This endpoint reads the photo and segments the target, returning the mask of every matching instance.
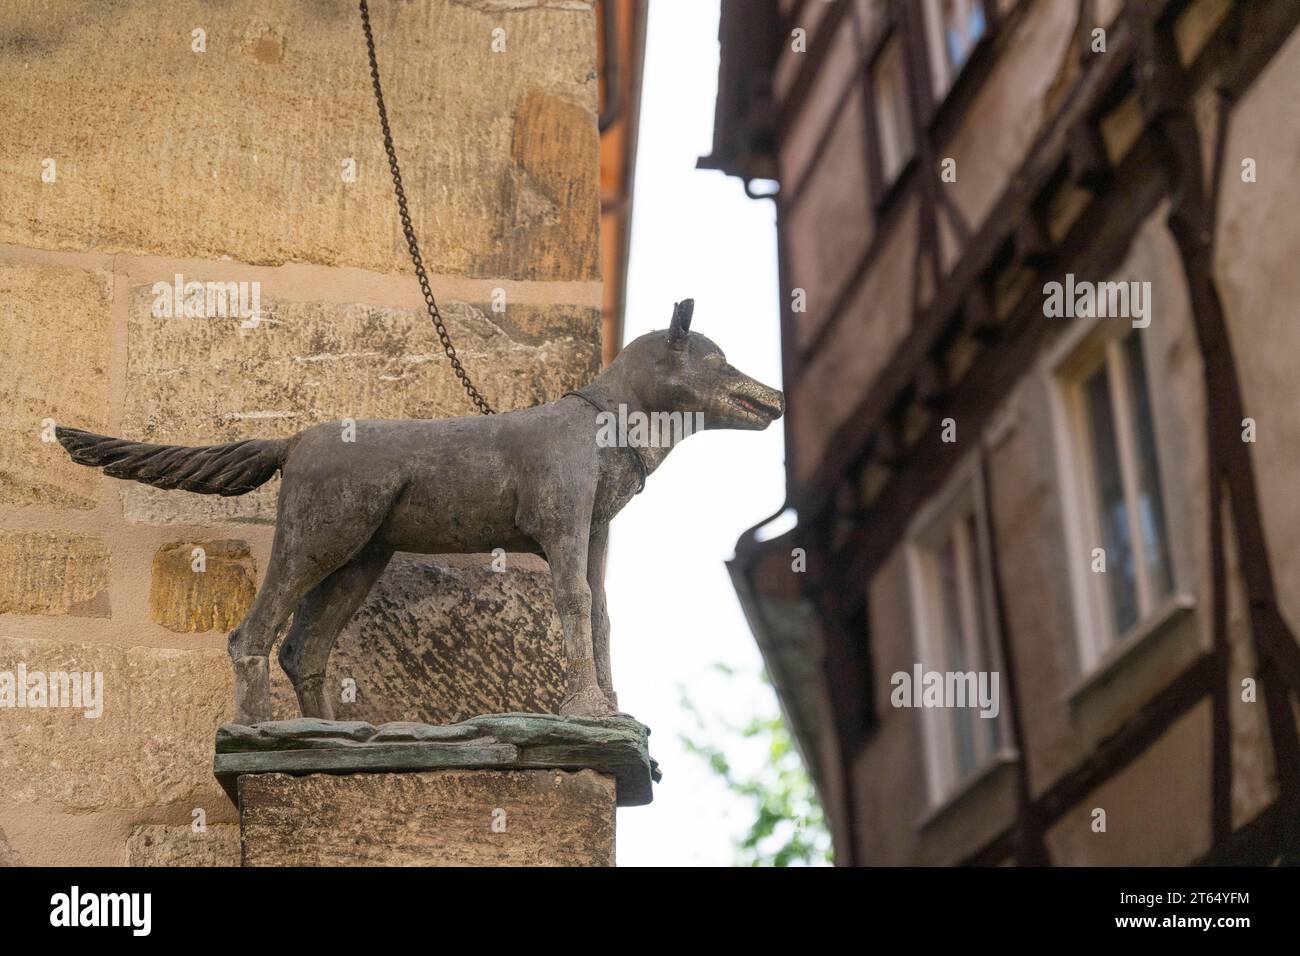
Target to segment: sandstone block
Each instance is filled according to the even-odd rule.
[[[100,674],[102,694],[99,716],[87,718],[84,707],[0,708],[0,723],[11,746],[0,747],[0,803],[6,805],[39,803],[56,804],[75,812],[170,806],[206,809],[210,823],[230,804],[212,776],[212,736],[215,728],[231,719],[233,694],[229,663],[224,648],[196,651],[146,647],[124,648],[103,644],[0,638],[0,672],[15,673],[21,663],[28,671]]]
[[[164,4],[132,0],[116,4],[6,4],[0,7],[0,107],[10,164],[0,182],[0,242],[44,248],[114,251],[268,264],[297,261],[397,272],[409,268],[380,137],[356,5],[233,0],[215,9],[200,0]],[[579,265],[583,278],[598,279],[598,263],[585,253],[597,233],[595,15],[589,3],[461,3],[450,0],[373,5],[372,18],[389,109],[415,225],[430,272],[488,276],[506,260],[537,278],[567,278]],[[536,136],[562,130],[580,136],[586,153],[566,157],[538,175]],[[530,234],[520,246],[514,231],[520,178],[537,190],[530,221],[556,223],[546,240]],[[535,89],[567,105],[574,118],[539,124],[526,104]],[[43,159],[54,159],[57,179],[42,182]],[[572,190],[591,200],[567,206],[560,200]],[[582,253],[574,258],[563,244],[580,239]],[[493,50],[496,29],[504,30],[504,50]],[[346,181],[344,163],[355,162],[355,181]],[[95,69],[86,69],[86,50],[96,50]],[[536,262],[525,260],[524,251],[544,252]],[[201,28],[203,52],[196,52],[195,30]]]
[[[583,106],[534,88],[523,98],[516,113],[512,145],[513,163],[507,181],[507,221],[513,225],[505,235],[493,274],[536,279],[586,279],[600,276],[600,196],[591,184],[599,182],[599,138],[593,115]]]
[[[151,616],[155,622],[175,632],[229,631],[242,620],[255,595],[257,579],[256,569],[247,542],[219,540],[174,543],[163,546],[154,556],[150,601]]]
[[[337,641],[326,679],[335,690],[335,718],[380,724],[392,721],[416,721],[434,724],[455,723],[481,714],[514,712],[555,713],[563,696],[562,632],[553,610],[549,572],[543,569],[509,568],[501,573],[490,570],[490,556],[471,556],[455,567],[432,558],[395,558]],[[298,715],[296,699],[278,665],[272,668],[275,717],[285,719]],[[345,699],[345,680],[355,684],[355,699]]]
[[[4,320],[0,324],[0,464],[0,500],[7,504],[73,508],[93,508],[100,482],[96,473],[72,463],[63,451],[43,424],[46,420],[91,430],[102,429],[108,413],[108,332],[112,281],[105,274],[77,269],[14,263],[0,263],[0,300],[4,305]]]
[[[614,864],[615,789],[612,779],[592,772],[449,770],[415,773],[316,774],[298,777],[281,774],[248,775],[240,778],[241,832],[244,866],[408,865],[413,866],[610,866]]]
[[[16,853],[10,846],[3,830],[0,830],[0,867],[10,867],[22,865]]]
[[[6,805],[52,803],[74,812],[90,812],[125,800],[125,765],[114,761],[131,759],[124,732],[129,720],[125,650],[108,645],[59,642],[0,637],[0,675],[11,674],[16,683],[29,682],[33,673],[90,674],[99,694],[98,706],[87,707],[83,694],[81,707],[0,707],[0,721],[7,744],[0,748],[0,803]]]
[[[64,532],[0,531],[0,613],[107,617],[110,613],[108,590],[111,558],[105,543],[98,537]]]
[[[448,365],[424,311],[261,299],[261,321],[251,329],[239,318],[155,317],[151,286],[140,286],[132,294],[123,438],[167,443],[200,444],[290,434],[322,422],[376,418],[436,418],[474,413]],[[550,400],[593,379],[599,367],[598,309],[563,307],[548,311],[508,306],[503,317],[482,306],[448,300],[441,307],[459,354],[479,387],[499,409],[524,408]],[[267,486],[249,495],[230,499],[168,493],[133,484],[123,489],[125,514],[138,521],[199,523],[210,520],[261,522],[273,520],[274,489]]]
[[[197,651],[146,647],[130,648],[126,657],[130,696],[128,738],[131,748],[127,778],[128,806],[162,806],[170,804],[205,808],[212,823],[215,810],[225,810],[229,805],[212,775],[212,735],[215,728],[233,717],[233,676],[224,640],[216,647]],[[121,774],[120,768],[105,772]]]
[[[127,866],[186,866],[231,867],[240,866],[239,829],[233,824],[208,825],[205,831],[196,833],[187,825],[148,825],[136,827],[127,839]]]
[[[168,491],[133,482],[117,482],[124,515],[128,521],[164,525],[269,525],[274,523],[280,482],[278,476],[265,485],[243,496],[227,497]]]

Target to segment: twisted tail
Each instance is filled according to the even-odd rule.
[[[74,462],[100,468],[111,477],[133,480],[164,489],[178,489],[197,493],[230,496],[242,495],[269,481],[283,464],[290,446],[290,439],[259,439],[199,447],[139,443],[58,426],[55,434]]]

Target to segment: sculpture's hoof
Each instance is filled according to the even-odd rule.
[[[272,714],[268,660],[264,655],[234,658],[235,694],[235,723],[248,726],[272,720]]]
[[[332,699],[324,684],[324,675],[302,679],[295,688],[302,716],[327,720],[334,720],[334,712]]]
[[[588,716],[609,715],[617,712],[617,707],[598,687],[592,686],[583,689],[564,699],[559,708],[561,716]]]

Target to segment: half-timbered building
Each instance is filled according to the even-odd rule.
[[[1300,859],[1300,764],[1296,697],[1300,682],[1300,185],[1300,4],[1285,0],[724,0],[715,147],[700,165],[742,177],[751,195],[778,207],[789,504],[798,523],[774,536],[762,524],[741,536],[730,570],[768,668],[829,814],[838,861],[847,864],[1119,864],[1262,863]],[[950,694],[921,699],[929,675],[995,675],[997,707],[955,706]]]

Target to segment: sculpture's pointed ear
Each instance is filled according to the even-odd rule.
[[[678,345],[684,341],[689,332],[693,311],[694,301],[689,298],[675,304],[674,311],[670,325],[668,339],[671,344]]]

